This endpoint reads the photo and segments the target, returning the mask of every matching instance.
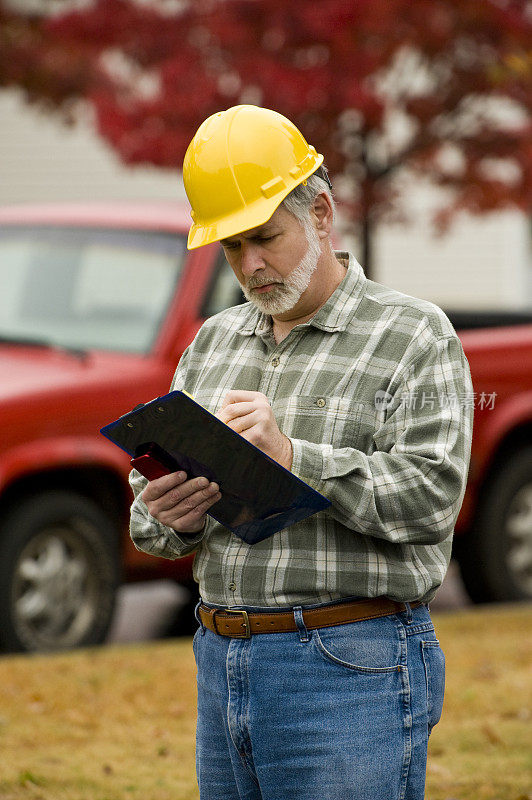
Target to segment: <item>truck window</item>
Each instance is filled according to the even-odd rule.
[[[232,306],[245,302],[245,298],[240,288],[238,281],[233,272],[226,259],[222,248],[219,248],[216,258],[215,265],[213,270],[210,284],[207,290],[201,310],[201,316],[206,318]]]
[[[56,228],[13,227],[0,228],[0,337],[39,340],[53,345],[83,349],[98,349],[139,353],[149,352],[173,294],[183,266],[185,249],[184,238],[178,235],[135,231]]]

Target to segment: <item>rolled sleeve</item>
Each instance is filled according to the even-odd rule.
[[[332,445],[323,445],[298,439],[290,438],[293,454],[291,471],[318,491],[323,491],[326,486],[324,478],[324,462],[327,457],[333,456],[334,452]]]
[[[134,500],[131,507],[130,522],[130,536],[137,550],[156,556],[171,559],[176,559],[192,553],[197,549],[205,534],[207,521],[198,533],[189,535],[179,534],[173,529],[163,525],[149,513],[146,505],[142,500],[140,496],[148,482],[137,470],[132,470],[129,477],[129,482],[134,494]]]
[[[134,497],[130,514],[130,536],[137,550],[156,556],[171,559],[176,559],[191,554],[198,548],[206,533],[208,522],[207,518],[202,530],[195,534],[187,535],[178,533],[173,529],[163,525],[149,513],[146,504],[141,500],[141,495],[148,483],[147,479],[134,469],[129,476],[129,481]],[[171,390],[184,384],[188,362],[190,348],[186,348],[176,369],[171,385]]]

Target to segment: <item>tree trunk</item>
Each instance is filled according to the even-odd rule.
[[[365,212],[360,224],[361,250],[362,266],[366,277],[370,279],[374,279],[373,268],[373,242],[372,237],[373,233],[371,220],[369,212]]]

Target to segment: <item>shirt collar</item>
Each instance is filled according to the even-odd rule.
[[[366,287],[366,278],[362,268],[351,253],[344,251],[335,251],[336,258],[348,267],[345,277],[326,302],[305,325],[311,325],[328,332],[343,331],[362,300]],[[245,319],[240,327],[236,328],[237,332],[243,335],[265,335],[272,331],[271,316],[260,312],[253,304],[248,303],[248,312]]]

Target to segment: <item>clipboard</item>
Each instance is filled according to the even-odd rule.
[[[177,390],[137,407],[101,429],[101,433],[129,454],[133,460],[150,453],[163,451],[165,457],[158,460],[156,467],[166,468],[166,472],[181,470],[186,472],[189,478],[204,476],[218,484],[222,497],[206,512],[247,544],[254,544],[330,506],[330,501],[324,496],[245,439],[195,401],[186,392]]]

